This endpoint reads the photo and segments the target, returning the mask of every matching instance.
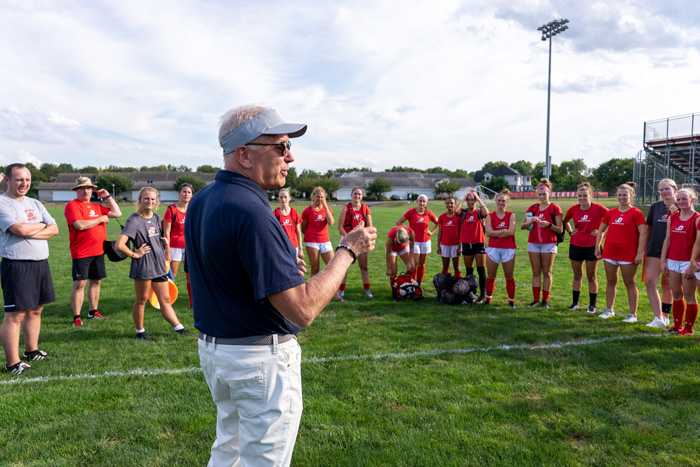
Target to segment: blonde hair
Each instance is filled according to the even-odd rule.
[[[508,201],[511,199],[512,192],[509,189],[505,188],[502,190],[496,195],[496,199],[500,196],[502,195],[505,196]]]
[[[584,181],[577,186],[577,191],[582,190],[587,190],[592,196],[594,189],[593,187],[589,182],[585,181]]]
[[[621,189],[629,190],[628,191],[630,198],[634,198],[636,194],[636,192],[634,188],[637,184],[634,182],[627,182],[617,187],[616,193]]]
[[[312,199],[315,195],[316,195],[320,193],[327,197],[327,194],[324,188],[320,186],[318,186],[314,188],[311,194]]]
[[[149,191],[155,193],[156,197],[156,203],[153,209],[153,213],[157,210],[160,203],[159,194],[158,190],[156,188],[149,186],[145,186],[140,189],[137,199],[136,204],[137,211],[139,209],[142,197],[144,192]]]
[[[657,190],[659,189],[661,184],[665,183],[672,187],[676,193],[677,192],[679,191],[677,185],[675,181],[669,178],[665,178],[665,179],[660,180],[657,186]]]
[[[543,186],[547,187],[551,194],[552,189],[552,185],[550,181],[546,178],[541,178],[538,187],[539,189],[539,186]]]
[[[697,193],[694,189],[687,187],[686,188],[682,188],[677,192],[679,193],[684,192],[688,193],[689,197],[695,201],[696,199],[697,201]]]
[[[292,198],[290,189],[288,188],[281,188],[283,189],[279,190],[278,197],[283,193],[287,193],[287,194],[290,198],[290,199]]]
[[[398,240],[399,244],[403,244],[407,242],[409,238],[409,235],[405,228],[400,228],[396,231],[395,238],[397,242]]]

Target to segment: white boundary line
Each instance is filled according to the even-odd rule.
[[[529,345],[525,344],[507,345],[488,347],[478,347],[455,349],[440,349],[424,351],[378,354],[370,355],[349,355],[334,357],[314,357],[302,360],[302,364],[366,360],[372,360],[396,358],[408,358],[426,356],[432,356],[448,354],[465,354],[481,352],[524,350],[557,349],[632,339],[656,337],[663,337],[663,334],[642,334],[640,335],[624,335],[555,343]],[[0,380],[0,385],[42,382],[81,380],[86,380],[110,377],[164,375],[198,372],[202,370],[199,366],[179,369],[136,369],[125,371],[106,372],[101,374],[88,374],[66,375],[34,377],[17,377],[7,380]]]

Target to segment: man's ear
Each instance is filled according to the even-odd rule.
[[[235,151],[235,157],[237,161],[240,166],[246,169],[250,169],[252,167],[252,163],[251,159],[252,155],[246,146],[238,146]]]

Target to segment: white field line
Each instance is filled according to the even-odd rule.
[[[302,359],[303,364],[350,361],[406,358],[452,354],[466,354],[480,352],[552,349],[599,344],[614,341],[655,337],[662,337],[664,334],[643,334],[641,335],[623,335],[573,341],[531,345],[523,344],[509,345],[505,344],[491,347],[478,347],[455,349],[439,349],[422,351],[361,355],[348,355],[333,357],[314,357]],[[42,382],[85,380],[113,377],[163,375],[197,372],[202,371],[198,366],[179,369],[136,369],[125,371],[118,371],[95,374],[60,375],[36,377],[17,377],[7,380],[0,380],[0,385]]]

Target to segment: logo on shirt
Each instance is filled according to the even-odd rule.
[[[323,221],[323,216],[320,214],[318,214],[316,218],[316,221]]]
[[[474,216],[472,215],[470,215],[468,219],[468,221],[474,221]]]
[[[686,233],[681,231],[685,230],[684,229],[684,225],[680,225],[674,230],[678,233]]]
[[[539,218],[543,218],[544,214],[542,213],[541,212],[538,216]]]
[[[667,222],[669,217],[669,215],[668,214],[664,214],[659,221],[660,222]]]
[[[588,215],[586,214],[587,215],[583,215],[580,219],[581,222],[588,222]]]
[[[24,212],[28,222],[34,221],[37,220],[37,216],[35,215],[34,210],[33,208],[26,208]]]
[[[360,218],[360,214],[354,214],[353,218],[355,219],[353,220],[359,220]]]
[[[284,222],[283,226],[284,225],[290,225],[290,221],[289,219],[285,219]]]
[[[156,234],[156,230],[155,226],[150,226],[148,230],[148,236],[155,236]]]
[[[621,216],[614,220],[613,223],[615,225],[624,225],[623,220],[623,216]]]
[[[89,217],[96,217],[96,215],[94,209],[91,209],[89,215]]]
[[[503,227],[505,226],[505,222],[503,221],[501,221],[498,225],[498,227]]]
[[[421,217],[415,222],[420,223],[425,223],[425,219],[422,217]]]
[[[450,220],[444,225],[449,226],[450,226],[454,225],[452,220]]]

